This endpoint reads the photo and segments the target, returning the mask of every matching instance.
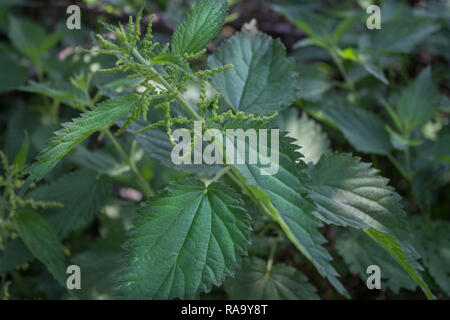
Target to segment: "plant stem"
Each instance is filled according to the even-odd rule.
[[[228,171],[227,174],[244,192],[248,195],[261,210],[263,214],[264,214],[269,218],[276,221],[273,214],[272,213],[258,198],[255,194],[253,190],[247,185],[245,181],[242,181],[237,175],[233,174],[233,168],[231,165],[232,170]]]
[[[233,174],[233,167],[229,166],[232,170],[224,170],[223,174],[224,172],[249,195],[260,208],[265,215],[272,219],[275,219],[273,215],[267,207],[258,198],[255,194],[253,190],[243,181],[237,175]],[[160,75],[157,72],[151,65],[151,63],[147,60],[134,48],[132,50],[133,55],[142,63],[146,65],[150,66],[152,72],[158,75],[157,80],[169,91],[175,92],[173,87]],[[202,121],[201,117],[189,104],[177,90],[176,95],[176,99],[191,116],[196,120]]]
[[[0,293],[0,300],[7,300],[7,288],[6,275],[1,278]]]
[[[223,175],[227,174],[230,169],[231,171],[231,167],[225,166],[227,167],[222,168],[215,176],[213,179],[205,182],[207,186],[219,180]]]
[[[348,75],[343,65],[342,61],[337,54],[335,49],[334,48],[330,48],[329,51],[330,54],[334,63],[335,63],[343,78],[346,83],[352,91],[354,90],[354,86],[352,81],[348,78]]]
[[[145,179],[140,173],[136,167],[133,161],[128,156],[120,145],[115,138],[110,132],[108,128],[103,131],[105,134],[110,140],[118,152],[126,163],[130,168],[137,180],[138,185],[140,186],[146,197],[147,198],[154,196],[154,192],[148,183]]]
[[[388,153],[387,156],[388,158],[391,162],[401,174],[409,183],[411,179],[411,178],[409,174],[405,171],[399,163],[391,153]]]
[[[250,196],[261,209],[263,213],[267,215],[269,218],[274,219],[273,215],[267,207],[263,204],[249,187],[246,183],[233,174],[233,170],[227,170],[223,171]],[[191,116],[196,120],[203,120],[200,116],[188,103],[180,94],[179,92],[176,92],[176,99]],[[150,62],[143,57],[134,47],[132,50],[133,55],[142,63],[146,65],[150,66],[152,72],[157,73],[157,71],[152,67]],[[174,91],[174,88],[159,74],[157,80],[169,91]],[[231,165],[230,167],[232,169],[234,168]]]
[[[275,255],[277,245],[277,241],[276,239],[274,240],[269,253],[269,258],[267,264],[265,277],[267,278],[271,275],[270,274],[272,268]]]
[[[410,151],[409,146],[408,146],[405,151],[405,155],[406,169],[407,172],[409,177],[411,178],[412,176],[412,172],[410,162]]]
[[[101,131],[101,133],[105,134],[110,140],[115,148],[126,163],[130,168],[137,180],[137,183],[141,188],[144,193],[146,198],[149,198],[155,195],[155,193],[151,187],[139,171],[132,160],[125,152],[112,134],[110,133],[109,128]],[[88,92],[87,93],[89,99],[92,103],[92,109],[96,102],[100,99],[101,95],[98,91],[92,100]],[[134,149],[134,144],[133,147]]]
[[[337,67],[344,80],[346,85],[348,88],[352,93],[355,99],[355,103],[359,106],[359,100],[354,84],[350,79],[348,75],[342,62],[342,59],[338,56],[337,52],[336,47],[332,46],[327,48],[330,55],[333,61]]]
[[[169,91],[170,91],[174,92],[174,88],[152,67],[150,62],[143,57],[142,56],[134,47],[132,51],[132,52],[135,57],[142,63],[146,65],[150,66],[150,70],[156,74],[158,74],[157,80]],[[176,99],[191,116],[193,116],[195,120],[203,120],[200,116],[187,102],[180,94],[179,92],[176,92]]]

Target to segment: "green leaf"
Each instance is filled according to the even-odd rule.
[[[327,107],[320,108],[318,112],[320,116],[326,119],[338,128],[344,135],[352,146],[357,150],[364,153],[372,153],[384,155],[391,151],[394,147],[391,145],[389,135],[385,129],[385,123],[375,114],[367,110],[339,104],[337,105],[331,105]]]
[[[377,231],[373,229],[363,230],[371,237],[393,257],[402,267],[408,274],[419,286],[425,294],[427,298],[431,300],[435,299],[434,295],[431,292],[427,285],[423,280],[415,267],[411,263],[412,260],[418,258],[417,254],[413,256],[410,252],[406,251],[404,247],[393,237],[388,234]]]
[[[7,121],[7,127],[5,131],[4,142],[2,146],[2,151],[7,155],[9,159],[14,159],[19,152],[24,140],[26,139],[26,132],[30,133],[31,141],[34,137],[33,134],[40,125],[35,119],[39,117],[39,113],[32,110],[22,103],[14,104],[10,113],[5,113]],[[30,155],[33,150],[29,150]]]
[[[423,212],[431,212],[432,205],[434,205],[438,199],[439,195],[438,189],[448,183],[448,179],[445,175],[449,168],[444,164],[435,162],[416,170],[411,182],[411,188],[412,194],[420,206]],[[417,149],[418,152],[425,152],[429,150],[427,147],[423,149]],[[426,157],[423,161],[429,161]],[[429,154],[423,154],[423,156],[431,155]]]
[[[55,232],[62,238],[66,236],[72,231],[90,222],[100,210],[106,202],[111,194],[112,184],[110,178],[103,175],[99,175],[94,171],[87,169],[82,169],[66,175],[51,184],[40,186],[28,194],[27,197],[37,200],[48,201],[56,201],[63,204],[64,208],[48,208],[42,210],[42,214],[49,222]]]
[[[27,132],[25,132],[25,137],[19,150],[19,151],[16,156],[14,161],[14,165],[18,166],[20,168],[24,166],[27,161],[27,158],[29,146],[29,140]]]
[[[382,23],[382,32],[375,32],[371,34],[372,38],[372,45],[377,51],[384,52],[396,52],[409,53],[428,36],[438,30],[439,26],[435,24],[431,24],[427,19],[416,18],[412,16],[388,21]]]
[[[14,224],[18,233],[25,244],[34,256],[45,265],[53,276],[61,285],[65,286],[66,278],[66,266],[63,248],[58,237],[46,220],[35,212],[27,209],[25,209],[14,215]]]
[[[71,162],[73,162],[81,166],[95,171],[100,174],[115,177],[119,179],[123,178],[131,169],[124,159],[118,154],[117,150],[113,144],[108,140],[106,146],[100,149],[96,149],[92,150],[87,148],[87,144],[77,146],[75,152],[71,153],[69,158]],[[120,143],[126,154],[128,154],[133,163],[138,164],[145,156],[144,150],[138,147],[133,147],[133,144],[136,139],[132,134],[126,135],[120,138]]]
[[[242,267],[236,274],[235,278],[230,278],[225,281],[224,286],[229,298],[235,300],[316,300],[320,299],[316,292],[316,289],[311,285],[303,274],[291,267],[281,264],[274,264],[269,274],[267,274],[267,263],[261,259],[257,258],[247,258],[243,260]]]
[[[75,152],[70,155],[70,160],[77,164],[81,166],[95,171],[98,173],[104,174],[112,176],[119,176],[125,172],[129,171],[129,167],[122,158],[120,158],[115,149],[113,150],[109,146],[96,150],[91,150],[82,145],[78,145]]]
[[[420,271],[421,267],[417,262],[418,256],[411,244],[411,235],[402,209],[399,202],[400,198],[391,187],[387,186],[388,179],[378,176],[378,171],[368,163],[361,162],[359,158],[354,158],[348,154],[333,154],[323,156],[316,166],[310,166],[308,171],[311,178],[311,190],[310,197],[316,205],[315,213],[324,222],[341,226],[348,226],[358,229],[362,229],[379,243],[384,249],[388,251],[423,290],[428,297],[433,297],[427,286],[423,281],[416,269]]]
[[[299,49],[308,47],[316,45],[319,46],[323,43],[319,42],[321,41],[314,38],[311,38],[307,37],[309,38],[304,38],[296,42],[293,46],[294,49]]]
[[[279,39],[275,40],[269,36],[261,33],[251,36],[239,33],[224,42],[218,50],[208,57],[208,68],[214,68],[231,63],[234,67],[215,74],[212,78],[212,84],[223,96],[228,105],[236,110],[265,115],[269,115],[289,105],[298,98],[298,79],[297,74],[294,70],[295,63],[292,58],[286,58],[285,48]]]
[[[365,70],[371,74],[376,78],[388,86],[389,82],[384,74],[383,69],[378,65],[369,61],[360,60]]]
[[[152,58],[152,63],[156,64],[165,65],[170,65],[181,71],[190,75],[193,76],[192,70],[190,69],[189,65],[181,56],[174,54],[169,53],[167,54],[163,54]]]
[[[317,163],[323,154],[330,152],[330,142],[326,134],[322,130],[321,126],[313,120],[308,117],[304,112],[299,120],[298,115],[298,110],[295,109],[287,116],[288,118],[285,123],[285,129],[288,131],[288,135],[296,140],[295,144],[302,148],[296,150],[303,154],[305,162]]]
[[[337,42],[348,30],[352,28],[355,23],[360,19],[360,15],[351,15],[338,24],[335,29],[333,34],[333,38],[334,42]]]
[[[163,165],[183,172],[196,174],[197,176],[206,177],[212,177],[221,169],[221,165],[215,164],[209,165],[204,163],[200,164],[183,164],[175,165],[172,161],[168,161],[171,157],[171,153],[173,149],[173,145],[169,141],[165,128],[150,129],[135,135],[136,139],[141,147],[153,158],[157,160]],[[134,121],[129,127],[129,131],[133,132],[143,128],[149,124],[142,121]],[[196,150],[192,152],[195,154]]]
[[[364,283],[368,277],[367,267],[371,265],[379,265],[382,275],[382,290],[390,289],[397,295],[402,287],[403,288],[414,291],[417,286],[415,282],[404,271],[394,258],[392,257],[372,239],[367,235],[356,230],[348,229],[346,230],[340,230],[337,235],[336,246],[337,251],[343,258],[352,273],[357,273]]]
[[[415,236],[414,243],[418,251],[421,255],[423,264],[433,278],[437,286],[440,287],[445,294],[450,298],[450,224],[448,221],[440,220],[436,220],[430,221],[421,216],[413,216],[411,222],[412,230]]]
[[[412,147],[420,145],[424,141],[420,140],[417,140],[409,139],[396,132],[396,131],[392,129],[388,126],[386,124],[386,129],[389,133],[391,142],[395,149],[404,150],[411,146]]]
[[[21,85],[25,84],[28,78],[28,69],[20,64],[11,57],[5,52],[2,52],[0,56],[0,70],[3,70],[0,74],[0,93],[7,92],[16,88]]]
[[[371,167],[370,163],[361,162],[359,158],[355,158],[348,154],[335,154],[324,155],[316,165],[310,166],[308,172],[311,179],[310,186],[312,190],[310,196],[314,201],[320,218],[326,222],[342,226],[349,226],[360,229],[374,228],[382,232],[393,233],[397,230],[408,232],[404,213],[399,203],[399,197],[395,192],[393,188],[387,185],[387,179],[379,176],[377,169]]]
[[[98,300],[111,299],[115,298],[115,281],[120,270],[120,261],[121,253],[118,249],[122,244],[122,237],[117,237],[112,235],[107,238],[98,240],[87,250],[73,256],[71,260],[73,264],[78,265],[82,271],[81,284],[81,290],[77,290],[76,293],[81,299],[89,299]]]
[[[61,38],[63,34],[61,33],[55,33],[47,36],[45,29],[42,26],[24,18],[17,18],[13,16],[9,16],[9,27],[8,34],[9,38],[15,47],[30,58],[34,64],[36,63],[44,53],[54,47]]]
[[[187,16],[182,23],[177,26],[172,38],[172,50],[174,53],[179,55],[196,53],[203,49],[216,35],[224,23],[225,18],[227,14],[228,4],[226,0],[201,0],[196,3],[193,9],[190,10]]]
[[[339,50],[338,53],[342,58],[356,62],[363,66],[366,71],[385,84],[388,85],[389,83],[385,75],[384,74],[383,69],[380,65],[378,61],[378,57],[374,55],[373,51],[365,50],[357,52],[352,48],[347,48],[344,50]]]
[[[8,240],[6,250],[0,250],[0,277],[4,277],[6,274],[8,272],[16,267],[26,264],[34,258],[23,242],[20,238],[17,238],[12,240]]]
[[[40,43],[45,39],[46,33],[42,26],[38,25],[27,19],[23,18],[17,18],[13,16],[9,16],[9,26],[8,35],[13,45],[20,51],[28,56],[32,56],[40,54]]]
[[[304,172],[305,166],[303,162],[297,162],[300,155],[294,151],[293,138],[281,137],[279,151],[279,168],[277,173],[272,175],[261,175],[262,168],[267,167],[258,162],[258,164],[233,164],[236,171],[250,188],[252,193],[262,202],[274,219],[281,227],[291,242],[311,261],[322,276],[326,277],[339,293],[348,297],[348,293],[337,278],[338,274],[330,263],[332,258],[326,249],[321,245],[327,242],[318,229],[323,225],[313,214],[313,204],[306,199],[307,193],[303,181],[306,177]],[[249,145],[249,152],[253,149]],[[268,147],[270,153],[274,151]]]
[[[450,133],[446,133],[446,134],[441,135],[434,144],[432,153],[434,158],[439,161],[450,162]]]
[[[209,291],[212,284],[219,285],[227,275],[231,275],[240,263],[240,256],[245,255],[248,242],[248,232],[250,228],[248,216],[239,195],[226,185],[219,183],[210,184],[207,189],[201,181],[194,179],[185,179],[171,184],[159,195],[140,209],[131,233],[131,237],[126,246],[128,252],[126,266],[119,278],[119,291],[122,296],[128,298],[165,299],[175,298],[190,299],[197,297],[199,292]]]
[[[331,21],[326,19],[324,17],[314,13],[311,11],[306,9],[301,6],[293,5],[289,5],[271,4],[270,7],[278,13],[284,16],[293,24],[304,32],[310,37],[314,39],[317,45],[326,46],[326,44],[333,35],[333,31]]]
[[[359,58],[358,55],[353,48],[347,48],[343,50],[338,50],[338,52],[339,56],[345,59],[354,61],[358,61]]]
[[[84,94],[83,92],[68,84],[56,84],[45,82],[38,82],[30,81],[29,85],[20,87],[20,90],[33,93],[44,95],[50,97],[59,102],[67,105],[75,109],[84,111],[85,108],[91,105],[91,101],[89,97]]]
[[[327,73],[318,67],[311,65],[301,65],[296,68],[299,75],[298,80],[298,86],[300,89],[299,98],[311,101],[317,101],[322,98],[322,94],[332,88],[332,84],[328,77]]]
[[[401,122],[402,128],[404,132],[408,133],[422,125],[431,119],[434,113],[434,103],[436,103],[438,91],[431,78],[431,67],[426,67],[408,88],[403,91],[396,109]]]
[[[56,46],[58,42],[62,39],[64,34],[59,32],[57,32],[46,36],[40,45],[40,48],[41,52],[45,52],[51,49]]]
[[[55,133],[56,136],[49,141],[47,147],[38,155],[38,162],[33,165],[30,169],[30,181],[36,181],[41,179],[70,151],[79,143],[85,139],[91,134],[97,131],[108,128],[113,124],[135,109],[139,100],[136,94],[132,94],[101,103],[91,111],[85,112],[78,118],[74,119],[69,123],[62,124],[63,128]]]
[[[379,57],[371,50],[360,50],[356,51],[352,48],[347,48],[344,50],[338,50],[338,53],[342,58],[353,61],[359,64],[370,74],[388,86],[389,82],[384,74],[383,69],[379,61]],[[355,82],[360,79],[354,79]]]

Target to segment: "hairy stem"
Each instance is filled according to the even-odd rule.
[[[179,92],[176,92],[176,99],[191,116],[196,120],[203,120],[200,116],[187,102],[180,94]],[[157,72],[153,67],[150,67],[152,72],[153,72],[158,75],[157,80],[169,91],[173,92],[174,90],[172,86],[159,74]],[[132,52],[135,57],[142,63],[146,65],[151,66],[150,62],[143,57],[142,56],[134,47]]]
[[[331,48],[327,48],[330,55],[333,61],[337,67],[344,80],[346,85],[351,92],[355,98],[355,101],[358,106],[359,104],[359,98],[356,91],[353,81],[351,81],[346,71],[341,58],[339,56],[335,47],[329,47]]]
[[[147,198],[154,196],[154,192],[148,183],[145,179],[140,173],[131,159],[125,152],[112,134],[110,133],[109,129],[107,129],[103,131],[105,134],[110,140],[115,148],[126,163],[130,168],[137,180],[137,184],[140,186],[146,197]]]
[[[273,220],[277,221],[274,217],[272,213],[258,197],[246,182],[242,180],[239,176],[240,175],[233,174],[233,168],[231,165],[232,170],[228,171],[227,174],[242,190],[245,194],[247,194],[267,217]]]

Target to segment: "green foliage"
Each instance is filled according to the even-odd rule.
[[[19,19],[11,15],[9,18],[9,26],[8,35],[12,43],[18,50],[29,58],[33,64],[35,64],[38,70],[39,75],[41,75],[43,66],[43,55],[60,41],[62,34],[58,33],[46,34],[45,30],[39,25],[27,19]]]
[[[117,248],[122,244],[123,238],[114,234],[105,238],[97,240],[90,249],[77,254],[72,257],[71,262],[79,266],[83,273],[81,280],[81,290],[79,290],[78,295],[81,299],[111,299],[115,297],[114,291],[115,281],[120,270],[120,261],[121,252]]]
[[[304,65],[296,67],[296,69],[299,75],[298,80],[298,84],[300,88],[298,98],[313,101],[317,101],[321,99],[323,93],[327,92],[332,86],[331,82],[329,81],[327,73],[323,70],[316,66]]]
[[[425,19],[410,19],[401,17],[403,18],[393,19],[384,22],[383,27],[383,32],[387,32],[387,36],[383,36],[379,33],[373,35],[372,41],[376,49],[377,50],[387,52],[396,52],[409,53],[417,45],[430,35],[439,29],[438,25],[431,23]]]
[[[362,229],[394,257],[398,262],[413,278],[429,297],[433,296],[417,272],[423,269],[415,262],[419,257],[414,250],[411,243],[405,215],[399,204],[399,197],[387,183],[387,179],[377,176],[377,170],[367,163],[363,163],[349,155],[337,155],[323,156],[318,164],[309,170],[312,181],[310,197],[314,200],[317,208],[316,212],[322,220],[328,223]]]
[[[396,116],[393,120],[398,119],[396,123],[400,130],[409,134],[414,129],[424,124],[432,118],[434,111],[434,106],[437,90],[431,78],[431,68],[428,68],[421,72],[421,73],[408,88],[403,91],[398,103],[396,110]]]
[[[447,48],[448,16],[443,8],[427,2],[423,9],[402,2],[382,1],[382,31],[366,29],[362,3],[308,1],[271,1],[267,13],[284,15],[292,25],[292,34],[276,28],[260,19],[263,31],[282,36],[278,40],[257,29],[254,21],[229,34],[240,23],[241,3],[228,14],[227,0],[198,0],[184,17],[182,6],[160,1],[155,6],[172,10],[164,15],[152,15],[143,7],[126,25],[105,23],[90,51],[80,51],[80,44],[88,44],[89,27],[69,33],[47,33],[41,25],[0,10],[0,17],[7,17],[8,27],[0,25],[10,38],[0,40],[0,65],[5,71],[0,80],[0,92],[6,92],[7,112],[0,113],[0,224],[0,298],[163,299],[189,299],[223,297],[234,299],[302,299],[359,298],[365,287],[355,289],[350,273],[358,274],[364,285],[369,264],[381,266],[382,289],[393,291],[376,297],[417,297],[420,288],[428,300],[450,296],[448,199],[449,153]],[[199,138],[203,148],[234,146],[243,162],[230,163],[227,148],[222,158],[225,163],[174,164],[171,157],[177,142],[174,129],[185,129],[192,139],[183,152],[187,158],[198,143],[194,123],[219,134],[212,139]],[[66,261],[82,267],[81,290],[65,292]],[[178,23],[172,35],[164,33],[167,18]],[[254,132],[260,142],[268,132],[267,147],[250,143]],[[227,135],[227,129],[240,129],[245,134],[235,139]],[[110,7],[108,18],[122,13]],[[158,20],[157,33],[153,29],[153,20]],[[232,23],[220,32],[225,21]]]
[[[158,198],[144,205],[139,211],[127,247],[127,263],[119,278],[120,294],[127,298],[150,298],[154,299],[183,298],[195,298],[199,292],[208,292],[212,285],[221,283],[226,275],[232,274],[240,262],[240,256],[245,254],[250,226],[247,214],[242,201],[236,193],[228,186],[216,183],[205,187],[201,181],[189,179],[170,184]]]
[[[26,138],[15,158],[14,163],[10,165],[8,158],[1,150],[0,153],[0,158],[4,173],[0,178],[0,187],[2,187],[2,204],[1,208],[2,218],[2,222],[10,222],[7,220],[14,216],[17,210],[22,209],[26,207],[30,207],[34,209],[53,207],[61,207],[60,203],[52,201],[48,202],[40,201],[36,201],[30,197],[24,198],[17,194],[16,190],[22,187],[24,183],[24,177],[27,173],[24,163],[28,149],[28,138]],[[8,238],[8,233],[6,233],[1,235],[0,240],[4,241]],[[8,225],[3,227],[7,229]],[[0,248],[2,246],[0,241]]]
[[[208,67],[216,68],[222,65],[231,64],[235,67],[213,76],[212,83],[223,96],[226,102],[233,110],[265,115],[269,115],[291,104],[298,97],[298,89],[295,85],[297,78],[297,73],[293,71],[294,67],[294,61],[286,56],[284,45],[279,40],[275,40],[264,34],[248,35],[244,33],[239,33],[228,40],[212,55],[208,57]],[[283,91],[282,95],[276,94]]]
[[[381,232],[391,233],[393,235],[407,233],[407,229],[404,214],[399,203],[399,197],[392,188],[387,185],[387,179],[377,175],[378,170],[372,168],[370,163],[364,163],[348,154],[331,154],[323,156],[315,166],[311,166],[308,172],[311,178],[311,192],[310,196],[316,204],[317,212],[321,219],[327,222],[342,226],[351,226],[358,229],[366,229],[373,228]]]
[[[18,63],[11,55],[6,52],[2,52],[0,56],[0,70],[3,70],[0,74],[0,93],[6,92],[12,90],[21,85],[25,84],[28,78],[28,71],[26,67]]]
[[[16,238],[10,241],[9,241],[6,249],[0,251],[0,276],[3,277],[10,271],[17,267],[25,264],[32,260],[33,256],[27,248],[24,243],[20,238]]]
[[[450,162],[450,133],[446,133],[448,134],[441,135],[436,142],[433,148],[432,154],[434,158],[435,159],[441,161]]]
[[[296,140],[295,144],[302,147],[296,151],[301,152],[304,157],[304,161],[307,162],[317,163],[322,156],[330,151],[330,142],[326,134],[322,130],[319,124],[318,124],[308,117],[307,114],[303,114],[299,120],[298,117],[298,112],[294,110],[289,115],[288,113],[287,118],[285,125],[286,131],[288,131],[288,135]]]
[[[419,257],[412,247],[406,248],[408,247],[403,246],[393,237],[388,234],[378,231],[374,229],[369,229],[364,231],[371,237],[396,260],[409,275],[419,286],[424,292],[428,299],[435,299],[434,295],[431,292],[427,285],[418,273],[417,270],[421,268],[419,264],[414,261]]]
[[[51,97],[56,101],[60,102],[79,110],[84,111],[88,107],[92,105],[91,100],[86,95],[86,94],[70,85],[66,84],[54,85],[53,84],[40,82],[41,83],[30,81],[29,85],[21,88],[23,91],[35,93],[40,94]]]
[[[307,278],[298,271],[293,268],[280,264],[274,264],[269,271],[267,264],[264,260],[257,258],[248,258],[244,260],[241,270],[237,273],[235,278],[231,278],[225,282],[225,288],[231,299],[244,300],[315,300],[319,299],[316,293],[316,289],[308,283]]]
[[[294,5],[285,4],[275,4],[270,6],[276,11],[282,14],[288,18],[294,25],[301,29],[313,40],[314,44],[321,46],[325,46],[326,40],[328,35],[332,33],[332,28],[329,22],[323,17],[310,11],[309,12],[305,10],[300,6],[298,7]],[[336,30],[337,34],[336,38],[338,38],[340,31]]]
[[[290,138],[281,137],[279,154],[279,168],[277,173],[273,175],[261,175],[260,170],[263,165],[259,163],[255,165],[250,164],[234,165],[238,174],[243,180],[256,201],[262,206],[262,210],[278,223],[292,243],[311,261],[322,276],[327,277],[331,284],[343,295],[347,295],[347,291],[337,279],[338,275],[330,262],[332,258],[323,246],[326,241],[317,228],[323,225],[313,214],[313,204],[306,199],[307,195],[304,183],[306,178],[305,169],[305,163],[296,161],[299,156],[295,151]]]
[[[169,163],[166,159],[170,159],[173,146],[170,142],[170,140],[163,128],[156,128],[158,129],[149,130],[136,134],[136,139],[142,148],[147,152],[152,155],[153,158],[159,161],[164,165],[183,172],[195,174],[202,177],[213,177],[220,169],[220,165],[192,164],[185,164],[175,165],[170,161]],[[130,125],[130,130],[135,132],[145,128],[145,124],[137,121]]]
[[[198,1],[193,9],[189,13],[185,19],[177,26],[172,38],[172,50],[176,55],[194,54],[204,49],[205,46],[212,40],[223,25],[227,13],[228,5],[227,0],[204,0],[202,1]]]
[[[53,276],[61,285],[65,285],[66,275],[66,264],[62,245],[56,234],[45,219],[35,212],[29,209],[24,209],[16,214],[14,217],[14,224],[20,237],[33,255],[35,257],[45,265]]]
[[[94,171],[86,169],[82,169],[75,172],[71,173],[48,185],[41,186],[31,191],[28,195],[33,199],[46,201],[53,200],[63,204],[63,208],[47,209],[42,212],[59,237],[64,238],[70,232],[92,221],[92,220],[106,202],[111,192],[111,182],[109,178],[105,176],[98,176]]]
[[[366,234],[366,233],[350,230],[339,232],[336,244],[336,248],[348,266],[350,271],[359,275],[362,281],[367,280],[367,267],[375,264],[379,266],[382,271],[383,276],[382,278],[383,282],[381,286],[381,290],[391,289],[394,293],[398,294],[401,288],[405,288],[413,291],[418,286],[411,279],[402,269],[400,265],[396,262],[394,258],[385,251],[373,240]]]
[[[128,114],[136,109],[137,99],[136,95],[130,95],[103,102],[92,110],[82,114],[79,118],[74,119],[72,122],[63,124],[63,128],[55,133],[56,137],[51,139],[46,149],[41,152],[38,158],[38,162],[31,167],[30,172],[30,181],[36,181],[42,179],[59,161],[79,143],[96,131],[106,129],[113,124]]]
[[[383,121],[375,114],[370,111],[362,109],[358,109],[339,104],[333,104],[320,108],[316,113],[323,119],[325,119],[338,128],[344,135],[356,150],[365,153],[386,154],[393,148],[389,136],[384,127]]]
[[[423,264],[426,269],[433,278],[436,285],[442,289],[446,296],[450,296],[450,285],[449,276],[450,272],[449,265],[450,257],[449,252],[450,242],[449,225],[448,221],[442,221],[438,220],[432,221],[426,221],[421,217],[414,217],[411,222],[412,231],[415,235],[414,243],[418,251],[421,255]]]

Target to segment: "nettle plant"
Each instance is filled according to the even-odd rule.
[[[171,134],[175,128],[185,128],[192,133],[194,121],[200,121],[204,130],[238,128],[243,130],[279,128],[278,114],[298,98],[298,75],[294,70],[294,61],[287,57],[282,43],[252,28],[233,35],[208,57],[206,69],[194,70],[191,64],[206,54],[205,46],[214,38],[224,23],[228,7],[226,0],[200,0],[173,33],[172,42],[164,45],[154,41],[150,21],[145,32],[141,31],[141,13],[126,26],[106,26],[109,36],[99,36],[97,53],[117,56],[116,66],[101,72],[114,73],[140,84],[138,92],[110,95],[110,99],[95,105],[106,90],[91,97],[89,93],[90,77],[81,75],[72,79],[72,84],[83,93],[84,104],[77,106],[83,113],[58,131],[28,170],[29,176],[25,182],[20,155],[16,171],[4,161],[7,174],[0,181],[0,185],[6,185],[4,199],[9,199],[2,208],[2,244],[6,250],[27,251],[44,264],[61,285],[66,286],[66,258],[60,239],[90,221],[110,196],[111,178],[82,169],[69,174],[56,183],[32,188],[80,143],[94,133],[107,137],[133,174],[133,181],[146,198],[139,207],[124,246],[123,266],[115,276],[116,297],[147,299],[198,298],[200,294],[224,283],[225,290],[232,298],[273,299],[319,299],[316,291],[299,269],[280,263],[275,263],[278,245],[287,239],[341,295],[350,298],[331,262],[332,257],[324,245],[326,241],[320,230],[325,224],[360,230],[374,240],[368,247],[378,244],[424,292],[428,299],[434,298],[421,275],[422,267],[397,193],[373,166],[350,154],[328,153],[306,163],[294,140],[281,130],[277,151],[268,146],[269,152],[279,152],[279,169],[275,175],[262,175],[260,169],[268,165],[260,162],[233,164],[172,164],[170,154],[177,142]],[[163,190],[155,193],[144,173],[131,155],[139,146],[164,164],[186,173],[184,178],[171,181]],[[254,236],[267,238],[269,255],[266,262],[256,255],[248,257],[247,247]],[[61,201],[66,208],[59,217],[51,213],[44,219],[38,212],[39,206],[59,206]],[[99,262],[96,268],[107,267],[101,253],[77,257],[72,264],[92,259]],[[92,277],[100,281],[106,271],[82,268],[82,277]],[[114,136],[123,135],[133,140],[129,153]],[[185,94],[193,83],[199,86],[199,95],[191,100]],[[121,243],[103,249],[121,253]],[[245,152],[262,152],[246,142]],[[15,265],[29,261],[29,256],[18,261],[8,260]],[[82,192],[74,186],[82,184],[86,188]],[[10,208],[16,202],[20,208]],[[27,203],[35,208],[24,208]]]

